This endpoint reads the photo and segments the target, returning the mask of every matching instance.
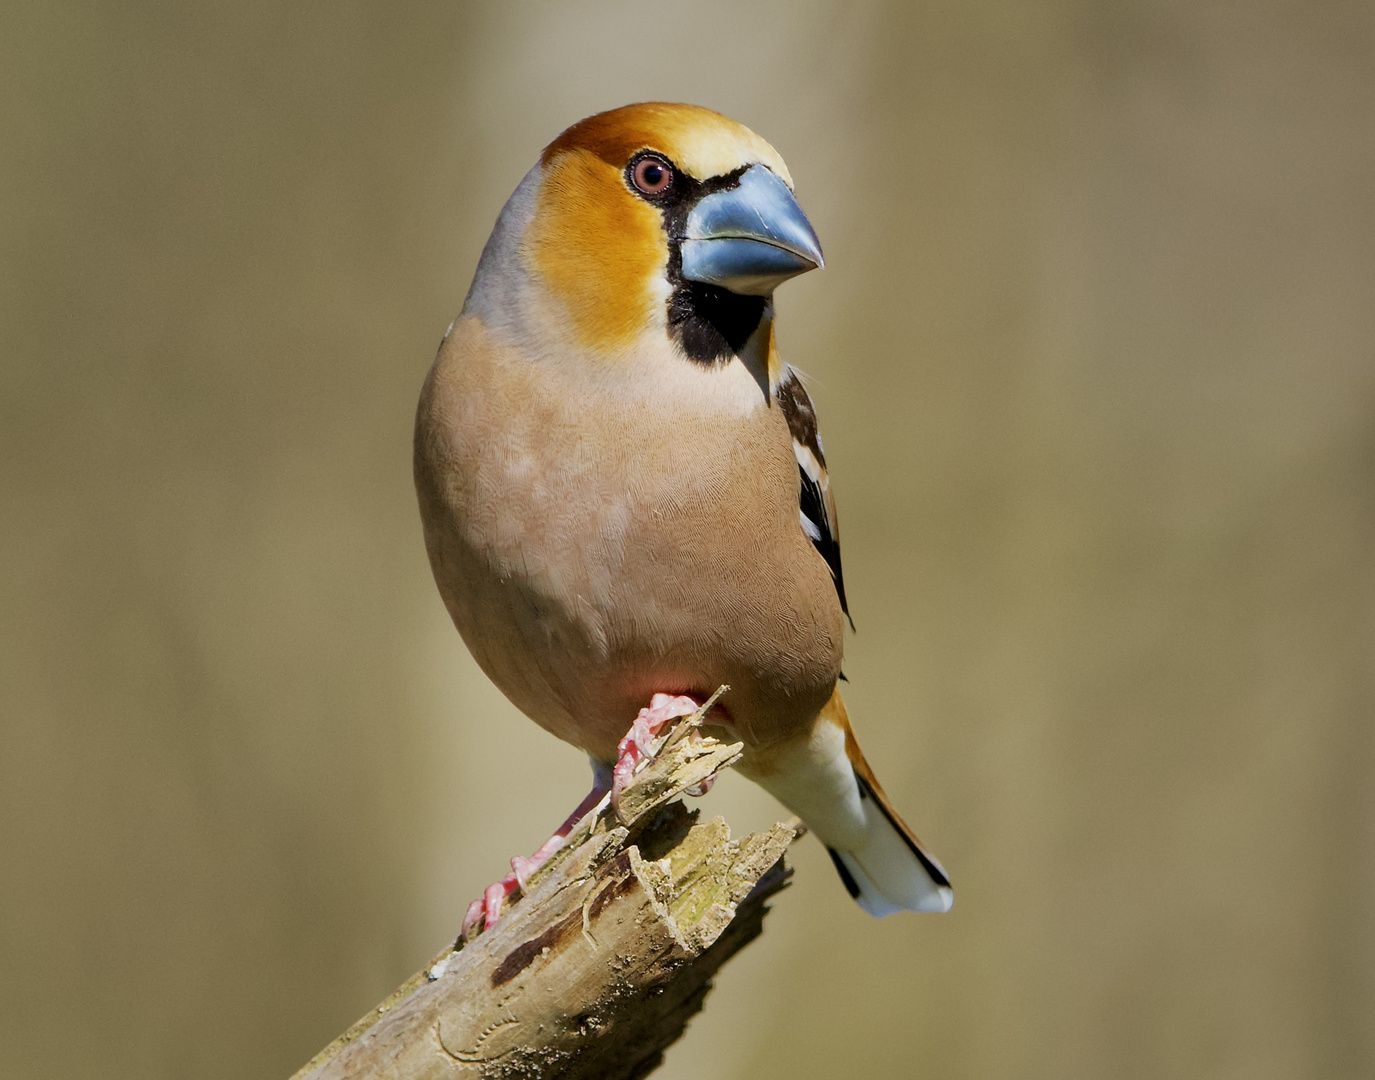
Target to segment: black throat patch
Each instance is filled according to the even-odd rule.
[[[701,182],[675,166],[675,178],[672,187],[660,196],[642,196],[660,209],[669,241],[668,277],[672,290],[668,303],[667,320],[670,334],[689,359],[708,366],[724,363],[736,357],[760,324],[768,302],[766,297],[740,295],[710,284],[685,280],[682,276],[681,242],[684,238],[688,214],[700,199],[711,193],[736,187],[746,167]],[[628,178],[642,155],[635,155],[625,169]]]
[[[673,289],[668,306],[668,329],[690,360],[709,365],[727,361],[735,357],[760,324],[766,304],[766,297],[738,295],[718,286],[675,278],[670,274]]]

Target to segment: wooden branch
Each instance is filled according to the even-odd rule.
[[[739,759],[742,743],[726,744],[700,728],[706,707],[672,727],[613,808],[605,802],[574,829],[564,847],[528,881],[529,893],[508,906],[498,926],[444,951],[312,1060],[291,1080],[406,1079],[450,1077],[632,1080],[649,1074],[700,1007],[719,966],[761,933],[767,898],[787,885],[786,848],[805,829],[796,818],[734,842],[722,817],[699,823],[699,812],[686,810],[678,796]]]

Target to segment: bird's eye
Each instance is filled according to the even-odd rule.
[[[673,180],[673,168],[664,158],[653,155],[647,155],[636,162],[632,170],[632,180],[635,187],[641,192],[648,195],[656,195],[667,191]]]

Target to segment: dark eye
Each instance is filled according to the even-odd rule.
[[[641,192],[648,195],[661,194],[669,188],[673,179],[673,168],[664,158],[653,155],[647,155],[637,161],[632,170],[632,180],[635,187]]]

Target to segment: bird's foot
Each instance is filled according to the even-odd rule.
[[[608,786],[604,780],[597,780],[589,793],[559,829],[530,857],[516,856],[511,859],[512,872],[486,888],[482,897],[470,903],[464,918],[460,935],[460,941],[470,940],[472,931],[480,922],[483,929],[491,929],[499,920],[503,902],[518,889],[526,893],[529,877],[549,860],[562,846],[573,830],[584,817],[600,808],[607,796]]]
[[[526,893],[529,877],[560,849],[574,828],[589,814],[599,809],[608,796],[614,806],[634,775],[657,751],[654,743],[661,730],[675,718],[691,716],[699,711],[699,704],[688,696],[655,693],[648,707],[641,709],[629,731],[618,745],[618,759],[608,778],[599,768],[593,789],[555,834],[529,857],[517,856],[511,859],[512,872],[486,888],[482,896],[470,904],[463,920],[460,941],[470,940],[472,932],[480,923],[483,930],[494,927],[500,918],[503,904],[517,889]],[[704,795],[716,779],[713,774],[685,791],[691,795]],[[727,688],[723,686],[701,708],[704,713]]]
[[[611,797],[613,807],[618,805],[620,795],[642,763],[652,756],[652,742],[665,725],[674,719],[692,715],[698,711],[699,704],[690,697],[655,693],[648,707],[641,710],[626,736],[619,742],[618,759],[613,769]]]

